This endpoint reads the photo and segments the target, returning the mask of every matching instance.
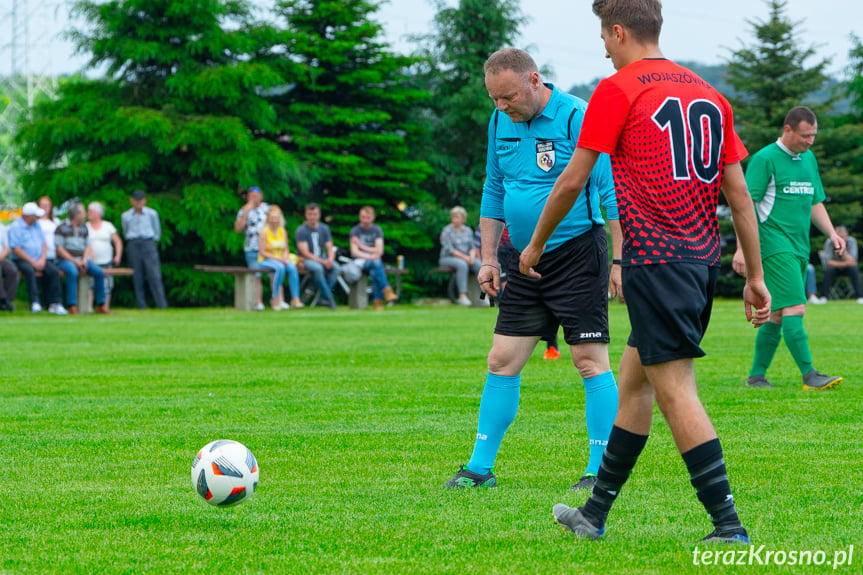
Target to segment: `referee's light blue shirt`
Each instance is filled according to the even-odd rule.
[[[504,113],[494,112],[489,123],[486,175],[481,206],[481,216],[505,221],[513,246],[521,252],[528,244],[554,183],[565,168],[574,153],[587,103],[582,99],[560,92],[553,84],[545,84],[553,90],[550,99],[540,114],[528,122],[515,123]],[[561,222],[547,242],[545,251],[551,251],[565,242],[590,230],[594,224],[605,224],[599,208],[600,197],[614,196],[614,187],[609,156],[600,154],[587,185],[571,210]]]

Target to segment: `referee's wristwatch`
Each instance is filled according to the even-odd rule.
[[[612,259],[612,265],[621,265],[622,262],[621,259]]]

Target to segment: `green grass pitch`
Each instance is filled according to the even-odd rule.
[[[581,475],[587,454],[583,387],[565,349],[560,361],[544,363],[540,346],[523,372],[520,412],[503,443],[496,465],[498,489],[455,493],[441,487],[470,456],[496,310],[399,306],[382,313],[321,309],[259,314],[225,310],[117,311],[110,317],[61,318],[18,312],[0,317],[0,454],[0,573],[702,573],[711,569],[692,564],[696,541],[713,528],[695,495],[665,423],[657,412],[648,446],[610,516],[606,538],[598,542],[579,541],[552,523],[551,509],[554,503],[581,504],[586,496],[567,489]],[[834,571],[829,567],[761,567],[760,572],[860,572],[863,560],[863,307],[846,301],[808,309],[806,324],[817,369],[846,377],[838,390],[806,392],[783,344],[769,374],[777,390],[745,389],[755,333],[745,322],[740,301],[720,301],[703,345],[709,355],[696,363],[701,397],[720,435],[739,512],[755,543],[772,550],[823,550],[827,556],[855,544],[853,564]],[[196,449],[217,438],[236,439],[251,448],[260,463],[261,483],[252,500],[225,510],[206,505],[191,488],[189,469]],[[629,330],[625,307],[612,303],[610,353],[615,372]]]

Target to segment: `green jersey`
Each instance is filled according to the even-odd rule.
[[[753,155],[747,167],[745,178],[758,215],[762,259],[780,253],[792,253],[808,261],[810,250],[809,234],[812,206],[824,201],[825,194],[814,154],[809,150],[799,155],[793,153],[778,141],[760,150]]]

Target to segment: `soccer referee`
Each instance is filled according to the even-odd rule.
[[[504,435],[516,415],[519,401],[521,374],[539,339],[553,338],[562,324],[565,342],[570,345],[572,359],[583,381],[590,456],[584,474],[572,488],[592,488],[617,409],[617,388],[608,357],[608,298],[609,273],[607,240],[599,205],[601,195],[615,194],[608,156],[598,163],[585,186],[585,191],[547,242],[538,267],[542,278],[529,277],[519,272],[517,251],[505,262],[498,261],[497,248],[505,225],[515,250],[523,250],[529,241],[551,189],[573,155],[587,103],[542,82],[535,61],[523,50],[508,48],[491,54],[484,67],[486,89],[497,107],[489,122],[486,176],[481,207],[482,265],[477,277],[484,291],[493,296],[499,295],[501,266],[506,266],[508,282],[502,294],[480,407],[476,439],[471,459],[445,486],[450,487],[494,487],[497,480],[492,468]],[[611,279],[619,286],[619,265]]]

